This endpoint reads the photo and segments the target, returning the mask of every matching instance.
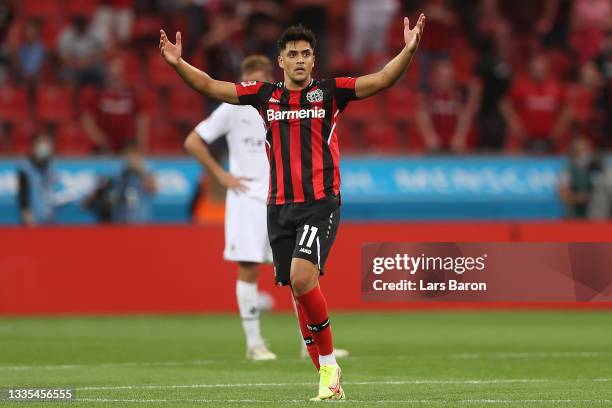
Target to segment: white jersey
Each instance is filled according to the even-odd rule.
[[[220,137],[226,135],[229,152],[229,172],[235,177],[247,178],[242,182],[248,189],[245,194],[251,197],[266,202],[269,186],[269,165],[265,149],[266,134],[263,121],[256,109],[250,106],[242,106],[223,103],[205,120],[196,125],[195,131],[205,142],[211,143]]]

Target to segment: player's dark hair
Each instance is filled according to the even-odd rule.
[[[279,53],[283,51],[288,43],[302,40],[308,42],[312,49],[315,50],[316,40],[314,33],[311,30],[300,24],[288,27],[281,35],[277,43]]]

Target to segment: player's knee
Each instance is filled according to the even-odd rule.
[[[290,278],[291,282],[292,289],[295,295],[299,296],[304,294],[308,292],[316,286],[317,282],[317,274],[312,267],[302,267],[293,265]]]

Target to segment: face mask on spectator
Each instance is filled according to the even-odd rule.
[[[41,141],[43,142],[38,142],[34,147],[33,152],[33,156],[38,160],[43,161],[49,159],[53,153],[53,149],[50,143],[45,141]]]

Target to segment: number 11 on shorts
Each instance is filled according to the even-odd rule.
[[[318,228],[314,226],[304,225],[304,229],[303,233],[299,242],[299,245],[302,246],[305,239],[308,234],[308,233],[310,229],[310,235],[306,244],[306,247],[310,248],[316,236],[316,234],[318,230]]]

